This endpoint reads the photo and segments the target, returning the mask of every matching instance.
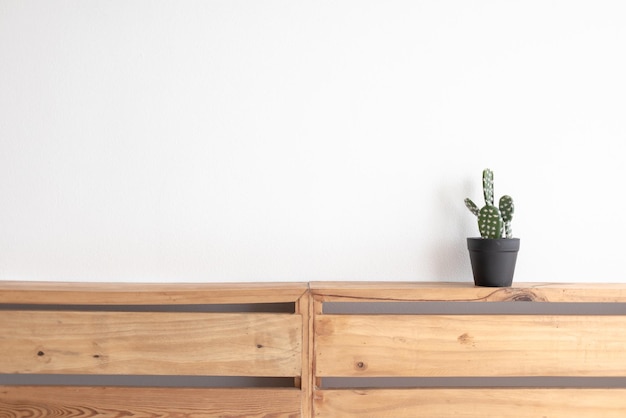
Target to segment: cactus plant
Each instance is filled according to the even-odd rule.
[[[494,204],[494,191],[493,172],[488,168],[483,170],[482,179],[485,204],[481,209],[469,198],[465,198],[465,205],[478,219],[479,230],[482,238],[492,239],[505,238],[512,238],[511,222],[514,211],[513,199],[507,195],[500,197],[498,208]]]

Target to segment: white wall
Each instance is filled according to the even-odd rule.
[[[472,280],[464,237],[477,235],[475,219],[462,204],[466,195],[481,203],[480,172],[490,166],[496,173],[496,195],[511,194],[516,202],[515,235],[522,239],[515,281],[626,281],[623,265],[626,203],[624,196],[626,113],[626,1],[428,1],[396,0],[271,1],[263,0],[185,1],[40,1],[0,0],[0,280],[157,281]]]

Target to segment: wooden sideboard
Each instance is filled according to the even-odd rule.
[[[373,417],[624,417],[626,406],[626,284],[517,283],[511,288],[478,288],[469,283],[414,282],[354,282],[170,284],[11,282],[0,282],[0,418],[31,417]]]

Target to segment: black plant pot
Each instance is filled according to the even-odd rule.
[[[520,238],[485,239],[483,238],[467,238],[468,249],[474,277],[475,286],[498,287],[507,287],[511,286],[514,274],[515,266],[520,244]]]

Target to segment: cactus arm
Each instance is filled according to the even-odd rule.
[[[499,203],[499,207],[504,225],[506,238],[512,238],[512,232],[511,223],[514,212],[514,205],[513,200],[510,196],[506,195],[500,198]]]
[[[480,215],[479,214],[479,209],[477,206],[471,199],[467,198],[466,198],[464,202],[465,202],[465,206],[476,216]]]
[[[482,178],[483,184],[483,192],[486,206],[494,206],[494,185],[493,172],[489,169],[484,169]]]
[[[486,205],[479,211],[478,220],[479,230],[482,238],[497,239],[502,237],[503,225],[503,221],[499,209],[492,205]]]

